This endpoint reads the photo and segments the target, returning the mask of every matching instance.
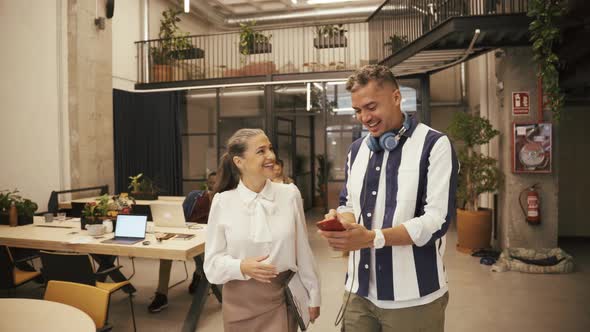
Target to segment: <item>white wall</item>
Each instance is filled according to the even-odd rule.
[[[50,191],[61,188],[65,180],[64,174],[69,175],[60,147],[63,135],[62,125],[64,108],[59,105],[63,88],[58,64],[62,62],[61,49],[58,45],[64,18],[60,0],[32,1],[23,1],[0,0],[0,43],[3,47],[0,53],[0,71],[2,75],[0,82],[0,150],[0,189],[19,189],[23,195],[38,203],[41,211],[46,209]]]

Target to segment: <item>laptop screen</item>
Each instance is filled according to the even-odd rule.
[[[147,216],[133,215],[118,215],[117,220],[115,232],[115,237],[127,237],[144,238],[146,230],[147,222]]]

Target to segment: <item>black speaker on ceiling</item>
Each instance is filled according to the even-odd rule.
[[[110,19],[112,18],[114,14],[114,10],[115,0],[107,0],[106,3],[106,18]]]

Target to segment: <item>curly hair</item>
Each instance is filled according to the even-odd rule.
[[[359,88],[366,86],[370,81],[376,81],[381,87],[385,81],[393,85],[395,89],[399,88],[397,80],[389,68],[385,66],[379,65],[366,65],[359,69],[354,72],[348,79],[346,84],[346,88],[348,92],[353,92]]]

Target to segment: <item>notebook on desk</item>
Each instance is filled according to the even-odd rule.
[[[102,241],[101,243],[126,244],[130,245],[144,240],[146,232],[147,224],[147,216],[131,215],[118,215],[116,221],[115,234],[114,238]]]

